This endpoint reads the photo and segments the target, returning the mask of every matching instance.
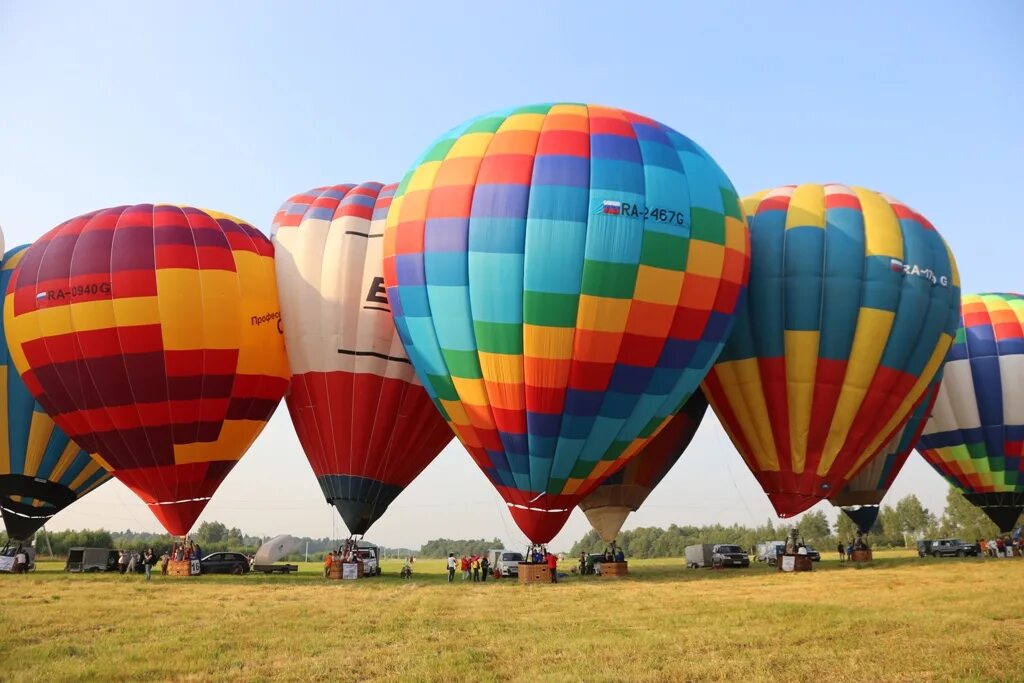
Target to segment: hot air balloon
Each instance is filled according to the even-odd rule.
[[[627,464],[605,480],[579,504],[594,529],[605,543],[613,542],[630,512],[637,511],[650,494],[675,464],[690,443],[700,425],[708,405],[702,393],[698,391],[691,396],[683,407]]]
[[[971,502],[979,507],[1005,533],[1010,531],[1024,509],[1024,296],[1017,294],[990,293],[964,296],[959,329],[945,365],[944,374],[932,412],[922,435],[918,449],[927,461]]]
[[[808,184],[782,187],[750,196],[742,201],[750,225],[753,255],[748,296],[733,334],[704,384],[707,398],[735,445],[782,517],[794,516],[838,491],[895,435],[938,372],[954,334],[959,303],[959,280],[952,254],[934,227],[922,216],[890,197],[858,187]]]
[[[918,442],[937,395],[942,371],[931,383],[906,423],[886,445],[839,491],[828,500],[835,506],[840,507],[855,524],[862,533],[868,533],[877,519],[879,512],[879,505]]]
[[[289,199],[277,213],[272,234],[287,350],[292,374],[291,390],[286,400],[297,434],[328,503],[335,505],[352,534],[362,536],[404,489],[437,455],[454,436],[419,383],[395,330],[382,278],[382,238],[385,219],[396,185],[368,183],[317,188]]]
[[[26,541],[53,516],[110,478],[109,473],[59,429],[32,396],[11,363],[6,341],[0,337],[0,404],[3,408],[0,421],[0,509],[9,538],[19,541]],[[6,292],[12,274],[28,247],[20,246],[5,254],[0,272],[0,292]]]
[[[282,338],[271,242],[252,226],[226,215],[192,208],[162,205],[138,205],[99,210],[60,224],[27,249],[12,277],[4,309],[4,324],[12,359],[30,391],[60,428],[145,501],[169,533],[185,536],[221,482],[264,427],[284,393],[289,374]]]
[[[415,164],[398,187],[385,230],[384,279],[399,333],[413,365],[439,410],[509,506],[514,519],[530,540],[544,544],[557,533],[576,504],[638,451],[695,390],[732,326],[733,314],[746,286],[750,242],[733,186],[715,162],[692,141],[660,123],[623,110],[584,104],[546,104],[516,108],[476,118],[442,136]]]

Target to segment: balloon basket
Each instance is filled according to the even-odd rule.
[[[783,572],[810,572],[813,568],[813,563],[810,556],[797,554],[783,554],[778,556],[776,563],[778,571]]]
[[[855,563],[870,563],[873,559],[873,555],[871,549],[859,549],[852,552],[849,558],[849,561]]]
[[[628,562],[612,562],[602,561],[600,565],[601,571],[600,576],[603,578],[616,578],[628,576]]]
[[[518,563],[518,579],[520,584],[543,583],[551,583],[551,575],[550,570],[546,563],[537,564],[531,563]]]
[[[358,562],[336,562],[331,566],[329,574],[329,579],[334,580],[354,580],[363,578],[364,574],[364,563],[360,561]]]
[[[187,577],[200,575],[201,571],[201,566],[199,560],[170,560],[168,563],[168,576],[177,577]]]

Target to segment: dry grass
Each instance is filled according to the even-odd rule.
[[[879,560],[870,568],[849,568],[827,559],[810,574],[782,575],[761,567],[733,571],[685,570],[678,559],[631,563],[632,578],[617,581],[572,576],[559,585],[521,586],[511,581],[447,585],[439,562],[418,561],[413,581],[388,576],[356,582],[326,582],[311,564],[300,575],[161,579],[145,584],[140,577],[64,575],[55,564],[28,576],[0,575],[4,593],[0,647],[6,661],[2,677],[11,680],[372,680],[554,680],[558,681],[801,680],[847,681],[1024,680],[1021,655],[1024,638],[1024,560],[919,560],[906,555]],[[397,575],[398,565],[385,565],[385,571]]]

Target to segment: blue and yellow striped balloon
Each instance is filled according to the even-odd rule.
[[[0,508],[9,538],[21,541],[26,540],[54,515],[110,478],[110,474],[58,428],[32,396],[11,363],[5,335],[0,346],[0,436]],[[0,272],[0,290],[6,295],[10,278],[28,245],[15,248],[5,254]]]

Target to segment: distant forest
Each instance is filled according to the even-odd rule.
[[[734,543],[749,549],[761,541],[782,540],[795,524],[807,543],[823,551],[834,550],[839,541],[848,542],[854,537],[857,528],[842,513],[833,527],[821,510],[805,514],[791,524],[773,524],[771,520],[759,527],[711,525],[702,527],[671,524],[667,529],[654,527],[638,528],[622,532],[617,540],[629,558],[683,557],[685,546],[698,543]],[[950,536],[972,541],[997,535],[998,530],[980,509],[966,501],[959,492],[951,488],[947,495],[946,510],[939,517],[922,506],[916,496],[908,495],[891,506],[883,506],[870,536],[871,543],[880,547],[911,547],[917,538]],[[37,534],[34,544],[39,554],[65,557],[69,548],[78,546],[115,548],[142,551],[149,546],[158,552],[171,548],[172,539],[170,535],[128,531],[69,530],[57,532],[44,531]],[[204,554],[227,550],[253,554],[266,538],[249,535],[219,522],[203,522],[192,536],[201,546]],[[458,556],[484,553],[491,548],[503,548],[502,540],[440,538],[429,541],[418,549],[382,548],[384,557],[404,557],[441,558],[452,552]],[[320,561],[328,550],[338,546],[337,539],[299,537],[301,551],[288,557],[289,561],[300,561],[308,555],[309,561]],[[605,545],[592,530],[573,545],[569,555],[603,551]],[[6,534],[0,532],[0,546],[7,541]],[[1023,515],[1017,526],[1024,523]]]

